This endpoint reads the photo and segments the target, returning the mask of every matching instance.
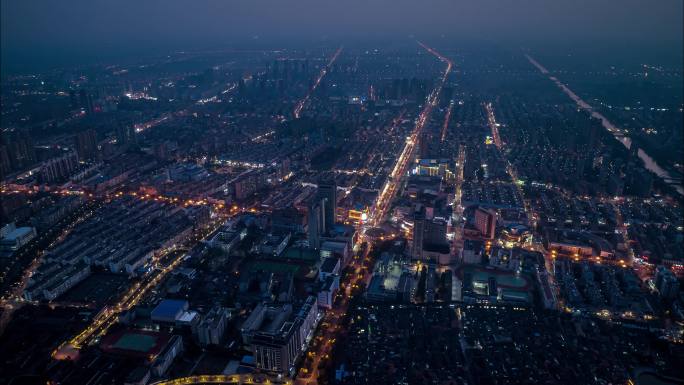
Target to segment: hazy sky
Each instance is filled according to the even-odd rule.
[[[547,43],[632,43],[637,47],[652,44],[682,48],[683,0],[371,0],[1,0],[1,26],[2,62],[10,67],[27,60],[49,60],[71,55],[80,56],[133,52],[146,49],[185,49],[226,46],[258,37],[260,42],[320,40],[323,36],[333,39],[349,39],[403,37],[411,34],[424,37],[444,36],[465,41],[487,40],[524,44]]]

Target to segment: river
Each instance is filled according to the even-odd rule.
[[[589,112],[591,116],[600,120],[603,127],[609,131],[619,141],[629,150],[632,140],[626,136],[613,124],[603,115],[592,107],[554,76],[551,76],[549,71],[532,57],[526,54],[528,61],[532,64],[551,80],[582,109]],[[657,164],[657,162],[642,149],[638,149],[638,156],[644,163],[645,168],[652,172],[662,179],[668,184],[674,187],[680,195],[684,195],[684,188],[680,182],[674,179],[670,173]]]

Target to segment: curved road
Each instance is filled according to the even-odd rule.
[[[271,384],[276,385],[291,385],[293,380],[287,379],[279,379],[264,375],[242,374],[235,374],[233,375],[201,375],[184,377],[175,379],[165,380],[153,383],[151,385],[172,385],[217,384],[262,384],[267,385]]]

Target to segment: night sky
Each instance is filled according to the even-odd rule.
[[[463,41],[491,41],[516,44],[619,44],[633,48],[654,46],[670,48],[681,55],[683,0],[412,0],[249,0],[116,0],[2,0],[2,63],[13,68],[37,60],[56,63],[80,57],[115,56],[152,50],[207,48],[239,44],[297,42],[305,43],[325,39],[364,41],[413,35],[425,38],[441,37]]]

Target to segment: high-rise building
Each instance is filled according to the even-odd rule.
[[[73,150],[49,159],[42,164],[40,179],[44,183],[50,183],[66,179],[78,165],[78,158],[77,154]]]
[[[419,158],[421,159],[425,159],[429,157],[429,148],[430,136],[427,132],[423,132],[420,136],[418,140],[419,140]]]
[[[309,246],[316,249],[320,248],[322,229],[324,225],[322,222],[322,212],[321,201],[314,199],[309,203],[307,217],[307,233],[309,244]]]
[[[133,125],[128,124],[118,123],[116,130],[116,137],[118,145],[125,145],[134,144],[137,142],[137,138],[135,129]]]
[[[318,185],[317,198],[322,202],[323,208],[322,212],[323,216],[323,227],[321,233],[326,233],[332,229],[335,222],[336,222],[337,200],[337,189],[336,182],[332,179],[325,181],[320,181]]]
[[[423,246],[425,230],[425,207],[421,204],[419,204],[414,207],[413,220],[413,231],[412,250],[412,254],[413,258],[418,259],[422,257]]]
[[[480,207],[478,207],[475,212],[475,226],[477,230],[481,233],[483,237],[491,239],[495,238],[496,222],[496,214],[494,211]]]
[[[37,158],[32,139],[27,130],[11,130],[3,132],[0,136],[0,139],[6,147],[7,155],[9,161],[10,171],[16,171],[21,170],[34,164]]]
[[[78,133],[75,138],[76,145],[76,149],[79,157],[82,160],[92,159],[96,157],[97,147],[96,133],[93,129],[89,129]]]

